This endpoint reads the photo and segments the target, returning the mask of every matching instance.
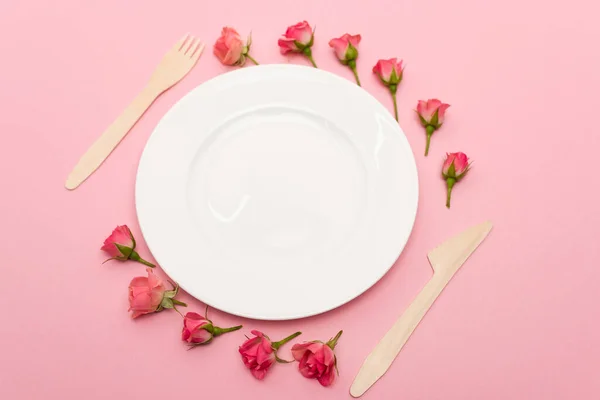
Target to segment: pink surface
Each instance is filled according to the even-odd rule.
[[[348,388],[363,359],[431,275],[425,252],[452,234],[489,217],[496,224],[493,232],[446,289],[385,377],[365,395],[364,399],[497,400],[600,399],[600,292],[597,288],[600,277],[598,154],[600,132],[597,123],[600,59],[598,48],[600,7],[589,1],[458,0],[340,1],[307,0],[296,4],[274,0],[236,1],[231,4],[196,1],[1,1],[0,6],[0,168],[4,188],[0,202],[3,309],[0,325],[0,399],[162,399],[166,398],[259,399],[348,398]],[[277,38],[286,26],[305,18],[318,26],[314,56],[321,67],[353,80],[350,70],[339,65],[326,42],[346,32],[362,34],[358,68],[365,87],[391,109],[391,99],[370,71],[377,58],[402,57],[407,64],[404,81],[398,91],[400,121],[417,156],[421,185],[420,209],[411,240],[394,268],[371,290],[350,304],[320,316],[294,322],[268,323],[241,319],[213,310],[212,317],[222,326],[244,323],[244,330],[224,336],[210,345],[189,352],[180,340],[181,318],[169,311],[132,321],[127,313],[127,284],[133,276],[145,274],[142,265],[114,263],[102,264],[101,243],[117,224],[128,224],[139,238],[141,255],[148,255],[137,225],[133,199],[137,162],[149,134],[170,106],[196,85],[227,70],[208,51],[186,79],[160,99],[94,177],[73,193],[63,189],[64,180],[77,159],[138,91],[165,50],[187,30],[212,44],[225,23],[254,35],[253,55],[264,64],[289,61],[278,53]],[[327,339],[343,327],[345,333],[338,344],[340,378],[330,389],[300,377],[294,365],[277,365],[262,383],[254,379],[243,366],[236,348],[252,327],[278,339],[300,328],[305,339]],[[434,137],[429,158],[422,157],[425,135],[412,110],[418,99],[437,97],[451,104],[445,125]],[[444,208],[444,186],[438,174],[444,152],[461,150],[476,160],[471,174],[454,189],[452,211]],[[202,311],[202,304],[184,295],[190,310]],[[306,60],[290,57],[289,62],[305,64]],[[281,353],[289,359],[289,345]]]

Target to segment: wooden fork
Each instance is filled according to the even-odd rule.
[[[159,95],[180,81],[195,65],[203,51],[205,45],[198,39],[187,34],[171,48],[163,58],[155,70],[146,86],[115,121],[110,125],[81,158],[68,177],[65,185],[67,189],[71,190],[76,188],[84,181],[100,166]]]

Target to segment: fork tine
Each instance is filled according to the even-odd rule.
[[[186,56],[191,57],[198,48],[201,42],[200,43],[200,39],[196,38],[194,38],[194,39],[185,53]]]
[[[191,34],[187,33],[177,42],[173,48],[173,50],[178,51],[180,51],[188,39],[189,39],[190,35]]]
[[[195,50],[191,54],[191,60],[194,62],[192,63],[196,63],[203,52],[205,46],[204,43],[199,42]]]
[[[185,46],[184,47],[184,54],[190,56],[192,55],[199,42],[200,42],[199,39],[192,36],[190,42]]]

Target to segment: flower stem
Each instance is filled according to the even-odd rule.
[[[213,326],[213,336],[219,336],[225,333],[236,331],[242,328],[244,326],[240,325],[237,325],[239,326],[236,326],[228,328],[222,328],[215,326]]]
[[[312,55],[307,55],[308,58],[314,68],[318,68],[318,67],[313,58]]]
[[[426,143],[425,154],[423,155],[427,156],[429,151],[430,146],[430,142],[432,134],[434,133],[435,129],[433,126],[429,125],[426,128]]]
[[[450,208],[451,199],[451,195],[453,187],[456,182],[456,179],[452,178],[448,178],[446,182],[447,184],[447,190],[446,207],[449,208]]]
[[[355,66],[350,66],[351,69],[354,75],[356,82],[358,86],[361,86],[360,80]]]
[[[259,63],[252,57],[248,54],[246,54],[246,57],[256,65],[259,65]]]
[[[154,264],[147,261],[141,258],[138,260],[137,261],[141,263],[142,263],[142,264],[152,268],[155,268],[155,265]]]
[[[141,258],[137,252],[133,250],[129,256],[129,259],[142,263],[142,264],[152,268],[155,268],[155,265]]]
[[[272,343],[272,347],[276,350],[280,348],[280,347],[301,334],[301,332],[296,332],[291,335],[277,342]]]
[[[336,335],[335,337],[329,340],[326,344],[333,350],[337,344],[337,343],[343,332],[343,330],[340,330]]]
[[[394,113],[396,121],[398,121],[398,115],[397,102],[396,95],[395,91],[392,91],[392,96],[394,109]]]

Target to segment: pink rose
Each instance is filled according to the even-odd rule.
[[[152,269],[147,268],[148,277],[137,277],[132,280],[129,285],[129,302],[130,306],[129,311],[133,311],[132,318],[136,318],[142,315],[161,311],[165,308],[175,308],[175,305],[187,306],[174,298],[178,293],[179,287],[175,284],[172,290],[166,290],[163,282],[154,274]]]
[[[153,273],[152,269],[147,268],[148,277],[137,277],[132,280],[129,285],[129,300],[130,306],[129,310],[133,311],[132,318],[136,318],[142,315],[158,311],[166,291],[165,287],[162,281]]]
[[[193,312],[189,312],[184,316],[182,335],[182,340],[188,342],[191,347],[209,343],[214,337],[219,336],[225,333],[235,331],[241,329],[241,325],[229,328],[221,328],[213,325],[212,321],[208,319],[206,315],[204,317],[197,313]],[[208,311],[208,306],[206,311]]]
[[[250,59],[253,63],[258,64],[258,62],[248,54],[251,46],[251,38],[249,36],[245,45],[239,33],[234,28],[224,27],[222,30],[221,35],[214,44],[213,52],[218,59],[225,65],[231,66],[236,65],[243,66],[247,58]]]
[[[284,344],[301,334],[301,332],[297,332],[285,338],[278,342],[271,342],[268,336],[257,330],[251,330],[254,337],[247,340],[239,347],[239,352],[245,365],[250,371],[254,377],[260,380],[264,379],[269,369],[276,361],[281,362],[288,362],[278,358],[277,353],[278,349]]]
[[[336,357],[333,351],[342,332],[341,330],[336,337],[325,343],[319,341],[307,342],[301,344],[297,344],[292,347],[292,353],[295,360],[299,362],[299,371],[305,377],[311,379],[317,379],[322,386],[328,386],[332,384],[335,378],[337,367]]]
[[[141,258],[135,250],[136,242],[129,228],[125,225],[121,226],[117,226],[109,237],[105,240],[101,250],[103,250],[109,254],[111,258],[105,261],[114,260],[126,261],[130,259],[141,263],[149,267],[155,268],[155,265]]]
[[[250,371],[254,377],[260,380],[264,379],[270,367],[275,363],[276,359],[275,352],[269,339],[261,332],[256,330],[252,330],[251,333],[256,336],[247,340],[239,347],[239,352],[245,365]]]
[[[211,322],[199,314],[194,312],[187,312],[184,318],[182,334],[182,340],[192,344],[201,344],[208,343],[213,337],[209,331],[204,328],[208,325],[211,325]]]
[[[222,30],[221,35],[214,44],[213,52],[218,59],[225,65],[240,65],[245,62],[244,51],[244,44],[240,35],[235,29],[228,27],[224,27]]]
[[[398,115],[396,94],[398,85],[401,81],[403,76],[403,60],[397,61],[396,57],[388,60],[379,60],[373,68],[373,72],[378,76],[383,84],[389,88],[393,101],[395,119],[398,120]]]
[[[441,127],[444,121],[446,111],[451,105],[443,103],[439,100],[435,99],[430,99],[426,101],[420,100],[418,103],[416,111],[419,117],[421,124],[425,127],[427,136],[426,141],[425,156],[427,156],[429,150],[431,137],[434,132]]]
[[[349,61],[356,60],[358,55],[357,47],[361,40],[361,35],[351,35],[346,33],[339,38],[330,39],[329,46],[333,48],[336,55],[339,60],[345,65],[347,65]]]
[[[288,27],[283,37],[278,40],[278,46],[279,44],[281,54],[286,54],[291,52],[304,54],[310,61],[315,68],[317,67],[312,56],[311,48],[314,41],[314,33],[307,21],[303,21]]]
[[[312,46],[313,38],[313,30],[306,20],[288,27],[283,38],[280,38],[278,43],[282,54],[285,54],[291,51],[300,52],[306,47]]]
[[[358,52],[357,47],[361,40],[361,35],[351,35],[346,33],[342,37],[331,39],[329,43],[330,47],[332,47],[337,57],[342,64],[349,66],[353,73],[356,81],[359,86],[361,86],[359,77],[356,68],[356,60],[358,57]]]
[[[450,203],[452,190],[456,182],[460,181],[470,169],[470,163],[467,155],[461,152],[447,154],[446,161],[444,161],[442,169],[442,177],[446,180],[447,188],[446,208],[450,208]]]
[[[401,82],[403,73],[403,60],[397,61],[396,57],[388,60],[379,60],[373,68],[373,72],[378,76],[384,85],[388,86],[397,85]]]
[[[356,60],[358,56],[358,52],[356,48],[360,42],[360,35],[351,35],[346,33],[341,37],[329,40],[329,47],[333,48],[334,53],[340,61],[345,64],[352,60]]]
[[[446,111],[451,105],[443,103],[437,99],[430,99],[426,101],[419,100],[417,107],[417,112],[423,125],[423,126],[432,125],[437,129],[443,124]]]

